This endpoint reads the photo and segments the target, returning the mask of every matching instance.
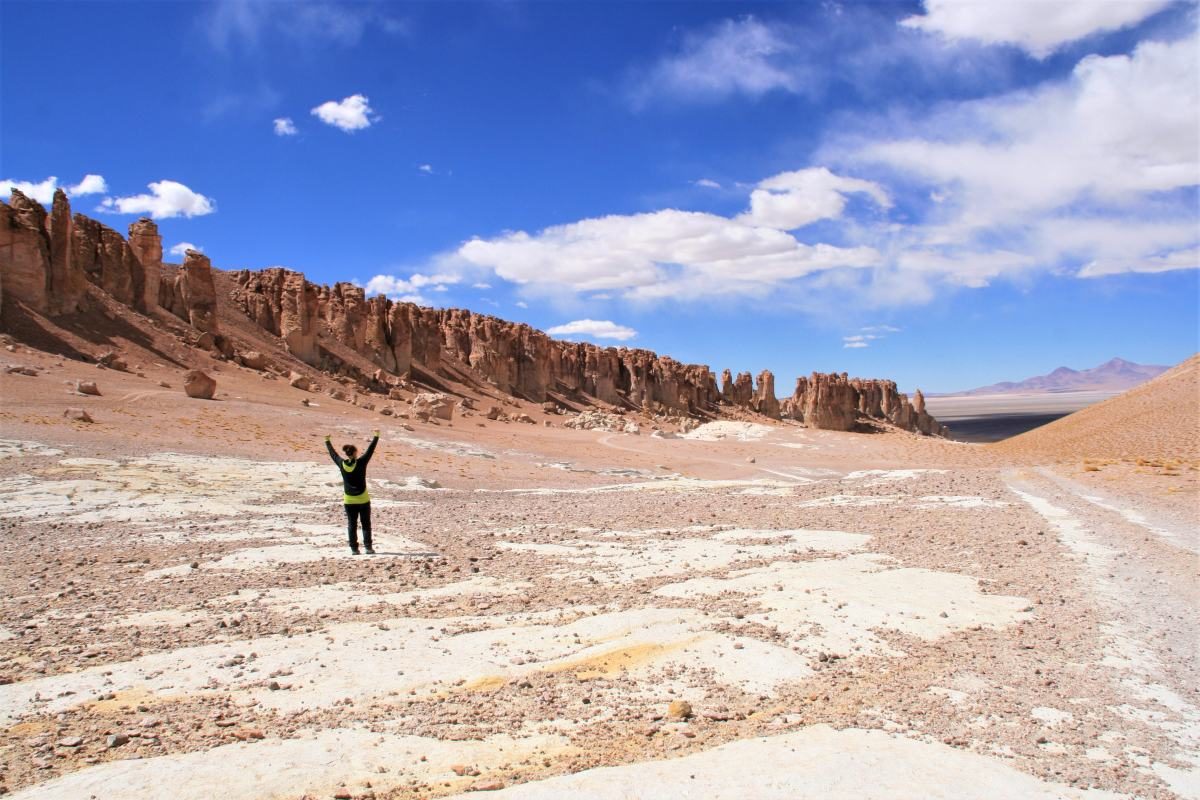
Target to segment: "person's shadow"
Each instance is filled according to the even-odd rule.
[[[409,552],[387,551],[376,550],[373,555],[378,556],[389,556],[401,558],[415,559],[436,558],[441,558],[442,554],[435,552]]]

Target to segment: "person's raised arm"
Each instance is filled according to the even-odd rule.
[[[325,436],[325,442],[329,455],[335,464],[336,465],[340,465],[341,461],[338,456],[331,443],[331,437],[328,435]]]
[[[369,461],[375,449],[380,437],[380,431],[374,431],[373,438],[361,460],[365,466]]]

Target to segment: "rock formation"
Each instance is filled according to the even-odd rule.
[[[60,189],[55,192],[49,216],[41,205],[14,189],[9,204],[0,203],[0,251],[3,255],[4,271],[3,284],[10,297],[41,313],[53,316],[74,312],[80,308],[89,281],[120,302],[144,312],[153,306],[158,293],[158,274],[161,262],[161,240],[153,223],[143,219],[131,226],[131,234],[137,229],[137,236],[128,242],[116,231],[83,215],[72,215],[67,195]]]
[[[846,431],[853,430],[860,418],[888,422],[902,429],[932,435],[945,435],[945,429],[924,410],[924,399],[918,389],[915,395],[917,401],[915,407],[903,393],[898,392],[895,381],[851,378],[844,374],[829,374],[813,373],[809,378],[800,377],[792,396],[783,401],[781,412],[783,417],[796,420],[815,428]]]
[[[14,188],[9,204],[0,204],[0,256],[3,260],[3,268],[0,272],[0,290],[5,298],[18,301],[41,313],[49,312],[50,282],[50,242],[47,230],[45,208]]]
[[[129,226],[129,246],[142,273],[143,294],[138,309],[145,312],[153,310],[158,304],[162,267],[162,240],[155,223],[150,218],[140,218]]]
[[[244,270],[237,273],[237,285],[232,299],[259,326],[282,339],[287,350],[297,358],[311,365],[318,366],[320,362],[317,338],[319,324],[320,298],[316,286],[306,281],[302,274],[276,267],[256,272]]]
[[[852,430],[863,419],[885,421],[907,430],[937,435],[944,429],[926,413],[920,392],[911,404],[891,381],[850,379],[844,374],[816,374],[799,380],[794,394],[780,403],[771,371],[762,371],[755,382],[749,373],[723,372],[720,387],[708,366],[682,363],[646,350],[607,347],[557,340],[529,326],[459,309],[431,309],[378,296],[367,298],[362,288],[344,282],[320,287],[294,271],[272,267],[258,272],[239,271],[229,300],[263,330],[279,338],[288,353],[314,367],[357,377],[361,386],[384,392],[405,378],[435,385],[447,379],[539,403],[571,401],[683,417],[718,415],[732,408],[834,430]],[[56,194],[51,212],[14,189],[10,203],[0,203],[0,293],[47,315],[67,314],[80,308],[89,282],[118,301],[146,314],[160,307],[190,324],[200,335],[192,343],[229,359],[235,356],[234,344],[219,333],[217,296],[210,259],[189,249],[180,269],[163,267],[161,238],[153,221],[141,218],[129,226],[128,242],[116,231],[83,215],[71,215],[66,194]],[[348,365],[348,351],[366,360],[373,368]],[[246,352],[242,362],[256,365],[266,360]],[[309,384],[307,376],[289,375],[291,385]]]

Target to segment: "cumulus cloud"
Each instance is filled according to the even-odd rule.
[[[311,113],[325,123],[338,128],[346,132],[351,132],[369,127],[375,119],[374,110],[370,107],[368,98],[361,94],[355,94],[338,101],[331,100],[312,108]]]
[[[108,186],[103,176],[96,174],[86,174],[80,182],[71,186],[65,187],[66,193],[71,196],[82,196],[92,194],[101,194],[108,191]]]
[[[421,290],[446,291],[448,287],[460,283],[462,277],[452,274],[429,274],[415,273],[406,279],[394,275],[378,274],[369,280],[364,288],[368,295],[383,294],[392,299],[422,305],[431,305],[431,301],[423,294]]]
[[[751,194],[749,211],[743,216],[749,223],[784,230],[796,229],[820,220],[841,217],[847,203],[846,194],[863,193],[870,197],[882,208],[890,208],[891,202],[888,195],[880,185],[869,181],[835,175],[826,168],[822,167],[782,173],[760,182]]]
[[[549,328],[546,332],[553,336],[570,339],[579,337],[597,339],[609,339],[621,341],[626,341],[637,336],[637,331],[629,327],[617,324],[609,320],[580,319]]]
[[[476,238],[462,245],[456,254],[469,265],[490,269],[507,281],[552,292],[615,292],[629,299],[649,300],[728,295],[763,295],[782,283],[820,271],[841,267],[861,268],[879,265],[880,254],[872,248],[802,243],[787,231],[817,219],[840,216],[845,203],[842,191],[866,191],[885,204],[888,196],[872,183],[837,176],[822,169],[780,174],[763,182],[760,191],[778,199],[773,207],[760,198],[757,206],[734,218],[709,213],[668,209],[639,214],[598,217],[550,227],[535,234],[516,230],[491,239]]]
[[[57,176],[51,176],[40,182],[22,181],[10,179],[0,181],[0,195],[9,196],[14,188],[37,202],[47,205],[53,201],[54,192],[59,186]],[[68,195],[74,197],[107,192],[107,184],[102,175],[88,173],[78,183],[62,187]]]
[[[637,83],[632,92],[634,104],[643,104],[652,96],[663,95],[688,99],[719,99],[736,94],[758,97],[774,90],[799,91],[800,85],[796,72],[787,61],[798,47],[777,30],[752,16],[736,20],[726,20],[707,30],[685,35],[678,52],[662,58]]]
[[[297,135],[298,131],[293,121],[290,117],[281,117],[273,120],[273,127],[275,135],[280,136],[292,136]]]
[[[943,273],[965,286],[984,285],[995,276],[1096,261],[1086,274],[1111,274],[1123,262],[1132,271],[1188,267],[1186,259],[1160,257],[1198,244],[1194,203],[1181,196],[1200,182],[1200,83],[1194,79],[1200,63],[1195,35],[1173,42],[1143,42],[1129,55],[1084,57],[1066,80],[1046,83],[1034,89],[947,108],[920,125],[912,136],[883,138],[856,146],[845,159],[861,168],[870,163],[886,167],[900,180],[910,180],[942,198],[923,223],[905,232],[900,267],[925,274]]]
[[[189,249],[199,252],[203,252],[203,248],[192,243],[184,241],[172,246],[169,250],[170,254],[183,257]]]
[[[57,186],[57,176],[52,176],[38,183],[8,179],[0,182],[0,193],[6,196],[11,195],[14,188],[39,203],[48,204],[52,202],[54,193]]]
[[[1138,23],[1169,5],[1169,0],[1104,0],[1100,3],[1081,0],[1049,0],[1041,2],[1018,0],[1011,2],[965,2],[961,0],[924,0],[924,14],[911,16],[902,21],[902,25],[934,33],[951,40],[968,39],[990,44],[1014,45],[1040,59],[1046,57],[1066,44],[1097,33],[1121,29]]]
[[[212,199],[194,191],[182,183],[168,180],[149,183],[150,193],[123,197],[104,197],[98,210],[103,212],[125,214],[148,214],[155,219],[170,218],[180,216],[191,218],[216,212],[216,204]]]

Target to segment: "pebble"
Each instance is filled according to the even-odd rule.
[[[106,739],[106,746],[110,749],[122,746],[130,741],[130,738],[127,734],[110,734]]]
[[[690,718],[693,714],[693,710],[691,704],[683,700],[673,700],[668,707],[668,716],[672,719],[681,720]]]

